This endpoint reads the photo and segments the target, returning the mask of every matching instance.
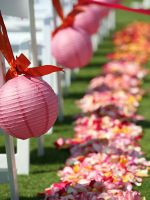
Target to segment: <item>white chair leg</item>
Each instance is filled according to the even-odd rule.
[[[6,150],[7,158],[8,170],[9,184],[10,186],[11,200],[19,200],[18,191],[17,180],[16,169],[15,156],[14,151],[13,138],[11,136],[5,135],[5,139],[6,143],[5,141]]]
[[[116,27],[116,12],[114,11],[111,12],[112,18],[112,29],[113,31]]]
[[[23,140],[17,139],[17,146],[16,161],[17,172],[18,174],[27,175],[29,174],[30,164],[30,142],[29,138],[28,140]]]
[[[38,156],[43,156],[44,154],[44,136],[42,136],[37,139],[38,147]]]
[[[143,7],[148,9],[149,7],[150,9],[150,1],[148,0],[143,0]]]
[[[62,76],[61,72],[57,72],[56,76],[57,74],[57,82],[58,90],[57,95],[58,93],[58,98],[59,112],[59,116],[58,117],[59,121],[61,121],[62,122],[64,118],[63,105],[64,105],[63,101],[62,88],[61,86]]]
[[[98,46],[98,41],[97,34],[94,34],[92,37],[92,43],[93,51],[95,52],[97,50]]]
[[[71,70],[70,69],[66,69],[65,72],[65,89],[67,89],[71,84]]]

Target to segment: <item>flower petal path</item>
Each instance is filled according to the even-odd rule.
[[[58,148],[70,148],[71,156],[66,160],[66,165],[58,174],[62,182],[53,184],[48,188],[45,189],[45,200],[56,199],[85,199],[90,200],[99,199],[122,200],[138,200],[143,199],[140,193],[134,190],[133,186],[140,186],[142,182],[142,177],[147,177],[150,165],[150,163],[146,160],[139,144],[139,141],[143,134],[142,128],[134,123],[142,119],[142,116],[138,116],[136,112],[144,92],[140,87],[143,79],[148,72],[142,66],[147,62],[150,49],[150,42],[148,37],[150,25],[146,23],[133,23],[125,28],[121,31],[115,34],[114,38],[115,52],[109,55],[110,61],[103,68],[103,75],[96,77],[90,82],[88,92],[77,103],[84,115],[76,119],[74,131],[75,131],[74,138],[67,139],[59,138],[55,143]],[[142,56],[138,55],[142,50]],[[145,44],[147,48],[143,51]],[[122,35],[126,35],[126,37],[121,37]]]

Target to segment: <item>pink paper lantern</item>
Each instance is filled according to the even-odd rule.
[[[101,9],[101,18],[102,18],[108,15],[108,14],[110,10],[110,8],[103,6],[99,5],[99,6]],[[101,2],[108,3],[115,3],[111,1],[117,1],[115,0],[101,0]]]
[[[58,112],[57,97],[51,87],[45,82],[37,78],[32,77],[28,76],[19,76],[12,79],[7,82],[0,88],[0,127],[8,134],[21,139],[25,139],[33,137],[38,137],[47,132],[52,126],[56,120]]]
[[[117,4],[121,2],[121,0],[113,0],[109,1],[112,3],[116,3]]]
[[[97,14],[97,16],[101,21],[102,19],[105,15],[105,12],[106,8],[102,6],[100,6],[96,4],[90,4],[89,7],[95,14],[96,16]]]
[[[100,12],[102,9],[99,5],[93,4],[89,4],[88,6],[88,10],[89,10],[94,13],[94,15],[98,16],[96,17],[99,18],[100,16]]]
[[[97,32],[99,27],[100,17],[99,18],[98,13],[93,10],[91,6],[82,6],[84,10],[84,11],[80,13],[77,15],[76,15],[73,26],[76,28],[79,28],[84,30],[91,35],[96,33]]]
[[[83,30],[79,30],[75,28],[69,27],[66,28],[61,30],[56,33],[52,39],[52,44],[51,42],[52,49],[52,53],[56,60],[58,64],[62,65],[64,67],[74,69],[72,68],[82,67],[89,63],[93,53],[92,50],[92,45],[90,36],[84,31]]]

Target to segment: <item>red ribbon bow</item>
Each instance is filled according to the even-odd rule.
[[[63,10],[61,5],[60,0],[52,0],[53,4],[54,7],[56,11],[62,22],[62,24],[54,30],[52,34],[53,36],[60,30],[73,25],[74,19],[75,16],[79,13],[85,11],[78,5],[73,7],[75,8],[69,13],[67,17],[64,17]]]
[[[22,54],[18,57],[15,59],[9,40],[7,33],[7,32],[2,16],[0,12],[0,50],[10,66],[10,68],[7,73],[6,76],[6,81],[15,77],[22,74],[34,76],[38,76],[37,77],[49,74],[53,72],[62,71],[64,70],[60,67],[55,66],[51,65],[38,66],[33,68],[29,68],[27,67],[31,64],[24,54]]]

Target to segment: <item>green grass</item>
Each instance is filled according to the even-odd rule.
[[[57,122],[54,128],[54,133],[51,135],[45,135],[45,154],[42,158],[37,156],[37,144],[35,139],[31,139],[31,155],[30,176],[18,176],[18,181],[20,196],[20,200],[38,200],[37,193],[42,191],[52,183],[60,180],[57,176],[57,171],[64,166],[65,161],[69,155],[68,151],[64,150],[58,150],[53,146],[53,142],[59,137],[71,137],[73,134],[73,126],[74,116],[78,114],[80,111],[75,105],[75,101],[83,96],[87,88],[89,81],[100,73],[100,68],[106,61],[105,55],[113,51],[112,40],[111,36],[114,34],[112,33],[103,43],[95,54],[93,59],[89,65],[81,70],[77,77],[72,83],[71,87],[69,89],[68,93],[65,97],[64,103],[65,119],[63,123]],[[150,113],[149,109],[150,105],[150,96],[148,93],[144,98],[139,109],[139,113],[145,115],[145,120],[142,124],[145,132],[143,139],[141,142],[142,147],[145,152],[148,159],[150,159],[150,144],[149,146],[150,138]],[[142,16],[139,14],[135,14],[117,11],[117,29],[121,29],[127,24],[134,20],[138,20],[149,21],[149,16]],[[150,178],[145,178],[142,187],[137,189],[142,192],[143,195],[147,197],[147,200],[150,200]],[[7,185],[0,185],[0,200],[10,199],[9,195],[9,189]],[[150,77],[146,77],[144,84],[144,88],[148,88],[150,83]],[[0,151],[4,150],[3,142],[3,138],[0,136]],[[150,62],[149,65],[150,68]]]
[[[139,124],[143,127],[144,131],[144,136],[140,143],[147,159],[150,160],[150,113],[149,109],[150,105],[150,95],[148,92],[144,97],[140,105],[140,107],[138,113],[144,116],[145,118],[145,120]],[[120,29],[124,27],[124,25],[125,25],[133,21],[141,21],[150,22],[150,16],[146,16],[138,14],[128,13],[127,13],[119,11],[117,13],[117,29]],[[145,196],[147,200],[150,200],[150,177],[146,178],[145,177],[143,183],[141,187],[134,188],[141,192],[143,196]],[[143,83],[143,88],[147,89],[150,88],[150,76],[148,75],[145,79]],[[147,64],[147,68],[150,68],[150,62],[148,63]]]
[[[145,120],[140,123],[144,130],[144,136],[140,143],[141,143],[142,149],[145,153],[146,158],[149,160],[150,160],[150,114],[149,110],[150,104],[150,95],[148,92],[144,97],[142,101],[139,109],[139,113],[145,116]],[[150,185],[150,177],[146,178],[145,178],[141,187],[137,188],[142,194],[142,195],[147,197],[147,200],[149,200],[150,198],[150,189],[149,191]],[[146,77],[143,84],[143,88],[147,89],[150,88],[150,76]],[[150,67],[150,61],[147,66]]]

